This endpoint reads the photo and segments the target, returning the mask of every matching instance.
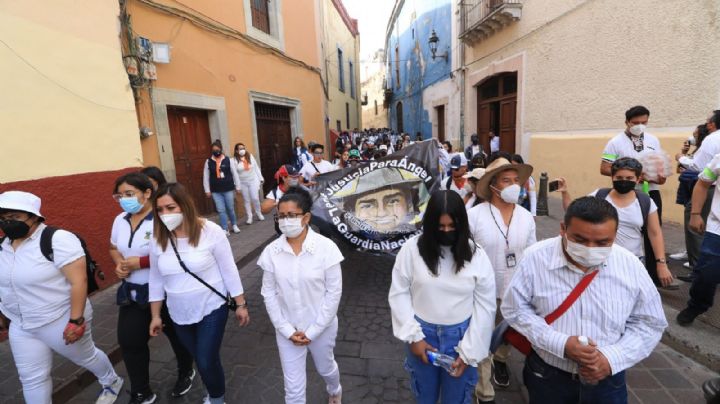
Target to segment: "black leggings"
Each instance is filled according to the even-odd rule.
[[[123,358],[130,380],[132,394],[151,394],[149,371],[150,353],[148,345],[149,337],[149,327],[151,320],[151,311],[149,305],[142,306],[134,303],[119,307],[118,323],[117,330],[118,341],[121,348]],[[177,337],[173,323],[164,304],[160,314],[164,325],[163,330],[169,341],[177,359],[179,375],[187,374],[192,370],[193,362],[191,354],[186,350]]]

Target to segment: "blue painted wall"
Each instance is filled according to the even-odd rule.
[[[387,77],[392,86],[392,95],[389,111],[390,126],[394,129],[398,129],[397,103],[402,102],[403,130],[414,138],[417,132],[421,133],[424,139],[432,138],[432,126],[428,112],[423,108],[422,97],[424,89],[441,81],[450,79],[452,55],[451,42],[451,0],[409,0],[403,2],[402,7],[393,20],[388,23],[393,30],[387,39],[386,47],[387,63]],[[428,42],[433,29],[439,38],[437,54],[447,53],[449,61],[439,57],[433,61]],[[399,87],[397,77],[396,60],[399,60]],[[397,45],[399,54],[395,54]]]

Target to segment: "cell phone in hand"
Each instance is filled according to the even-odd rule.
[[[559,180],[554,180],[549,183],[549,192],[556,192],[559,188]]]

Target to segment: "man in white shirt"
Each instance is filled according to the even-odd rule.
[[[300,173],[311,186],[315,184],[314,180],[318,175],[335,170],[335,166],[328,161],[323,159],[324,151],[324,146],[320,144],[313,144],[311,151],[313,155],[313,159],[305,164],[300,171]]]
[[[616,160],[623,157],[639,158],[641,152],[645,150],[650,150],[660,152],[662,151],[658,138],[646,131],[650,113],[648,109],[643,106],[635,106],[625,111],[626,121],[626,129],[611,139],[607,144],[603,152],[600,170],[601,174],[605,176],[612,176],[611,169],[612,163]],[[662,200],[660,195],[659,186],[665,183],[666,178],[660,177],[655,183],[642,178],[643,183],[637,187],[641,191],[643,187],[647,187],[649,195],[655,203],[658,209],[658,217],[662,224]]]
[[[513,164],[502,156],[491,163],[476,185],[476,191],[480,197],[487,201],[476,206],[468,211],[468,220],[473,238],[487,253],[495,273],[496,294],[498,298],[498,305],[512,277],[525,249],[536,242],[536,226],[532,214],[524,208],[518,206],[521,184],[525,183],[532,172],[532,167],[525,164]],[[491,379],[500,387],[508,387],[510,380],[507,364],[512,346],[503,343],[492,356],[484,360],[478,368],[479,378],[475,391],[479,402],[493,402],[495,394]]]
[[[531,404],[592,402],[603,403],[627,403],[625,371],[647,357],[658,343],[667,324],[658,292],[638,259],[630,252],[614,243],[618,226],[618,212],[609,202],[593,197],[582,197],[570,204],[561,227],[560,236],[542,241],[527,249],[507,290],[501,306],[502,313],[509,325],[527,338],[533,349],[526,359],[523,376]],[[555,321],[548,325],[545,316],[556,310],[585,276],[594,276],[576,301]],[[583,345],[581,336],[588,338]]]
[[[495,133],[491,131],[489,134],[490,142],[490,149],[491,153],[492,153],[500,151],[500,138]]]
[[[464,176],[467,172],[467,161],[462,153],[456,153],[451,157],[450,162],[451,175],[441,181],[441,189],[454,191],[460,195],[464,200],[466,195],[472,192],[469,186],[469,183]]]
[[[716,288],[720,280],[720,195],[720,188],[716,187],[712,203],[706,226],[701,215],[701,211],[706,200],[706,196],[711,186],[720,177],[720,154],[717,154],[699,175],[698,180],[693,190],[690,226],[691,230],[704,235],[699,257],[693,271],[695,275],[690,290],[690,299],[687,307],[678,314],[677,319],[678,324],[685,326],[691,325],[695,318],[709,309],[713,305]]]
[[[720,110],[715,110],[706,122],[706,126],[709,133],[703,141],[699,149],[693,154],[692,158],[685,158],[683,164],[696,171],[703,171],[714,157],[720,153]]]

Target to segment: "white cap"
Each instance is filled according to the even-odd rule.
[[[40,212],[41,204],[40,198],[33,194],[27,192],[17,191],[8,191],[0,194],[0,210],[5,210],[20,211],[30,213],[44,219],[44,218]]]
[[[379,146],[379,150],[386,150],[388,149],[387,146],[388,145],[382,144]]]

